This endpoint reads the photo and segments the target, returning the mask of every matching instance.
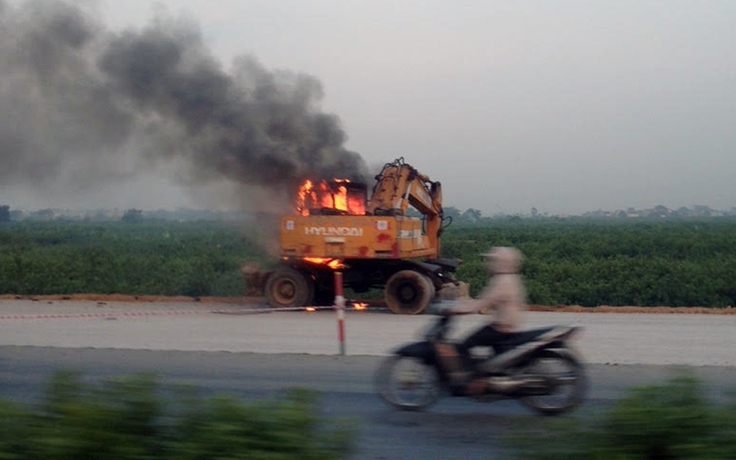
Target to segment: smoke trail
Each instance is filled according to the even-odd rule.
[[[77,187],[93,188],[103,181],[130,179],[146,168],[169,161],[188,164],[185,179],[196,184],[226,180],[281,192],[292,190],[307,177],[323,178],[342,177],[364,181],[368,170],[361,156],[344,148],[346,137],[336,116],[321,112],[318,106],[323,94],[320,82],[311,76],[285,71],[268,71],[252,57],[239,57],[228,72],[205,45],[197,25],[159,13],[144,28],[116,33],[107,29],[96,13],[74,2],[59,0],[30,0],[17,6],[0,1],[0,133],[0,180],[2,184],[33,183],[39,186],[68,179]]]

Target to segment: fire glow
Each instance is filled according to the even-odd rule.
[[[315,182],[307,179],[299,189],[296,206],[297,212],[303,216],[324,213],[329,210],[331,214],[365,215],[365,201],[366,195],[365,190],[351,186],[351,182],[346,179],[336,179],[330,181],[323,180]]]
[[[358,311],[366,310],[369,304],[364,302],[354,302],[353,304],[353,308]]]
[[[341,259],[327,258],[310,257],[306,257],[302,260],[312,263],[322,265],[327,265],[330,269],[336,270],[343,269],[345,266]]]

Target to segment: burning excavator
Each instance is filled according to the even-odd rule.
[[[305,182],[299,191],[294,215],[283,216],[280,221],[280,266],[271,272],[252,277],[257,280],[256,291],[263,291],[269,304],[274,307],[298,307],[310,305],[332,305],[334,298],[334,270],[342,270],[344,286],[359,294],[373,288],[383,288],[385,302],[392,312],[402,314],[416,314],[422,312],[435,297],[454,298],[467,291],[467,287],[455,279],[454,273],[460,261],[440,258],[440,237],[443,230],[452,221],[443,217],[441,185],[399,159],[385,165],[378,175],[369,199],[367,185],[343,180]],[[410,207],[416,210],[421,217],[408,216]]]

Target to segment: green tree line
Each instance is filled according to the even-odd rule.
[[[525,254],[523,273],[532,303],[546,305],[571,305],[594,306],[602,305],[683,306],[723,307],[736,305],[736,221],[714,220],[694,222],[655,222],[617,223],[581,220],[568,222],[537,223],[529,221],[499,222],[484,226],[456,226],[446,232],[447,237],[443,239],[443,252],[445,256],[464,259],[457,276],[471,284],[471,295],[477,294],[487,280],[488,274],[479,255],[492,246],[515,246]]]
[[[599,221],[495,221],[478,225],[452,225],[443,234],[441,255],[464,260],[457,273],[459,279],[470,283],[471,295],[477,295],[489,277],[480,255],[493,246],[516,246],[525,254],[524,276],[532,303],[544,305],[613,305],[726,307],[736,305],[736,221],[712,219],[703,221],[619,223]],[[93,293],[102,294],[214,296],[242,296],[246,288],[239,268],[245,262],[258,261],[267,266],[277,260],[269,256],[251,224],[226,222],[120,222],[100,223],[52,221],[48,222],[7,222],[0,225],[0,294],[32,295]]]

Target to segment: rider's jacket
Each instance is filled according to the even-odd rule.
[[[506,247],[498,247],[492,249],[486,256],[488,257],[493,276],[476,301],[474,307],[479,311],[492,314],[490,321],[492,327],[501,332],[515,332],[520,330],[523,322],[523,315],[526,309],[527,296],[525,288],[519,272],[522,261],[522,254],[514,248]]]

